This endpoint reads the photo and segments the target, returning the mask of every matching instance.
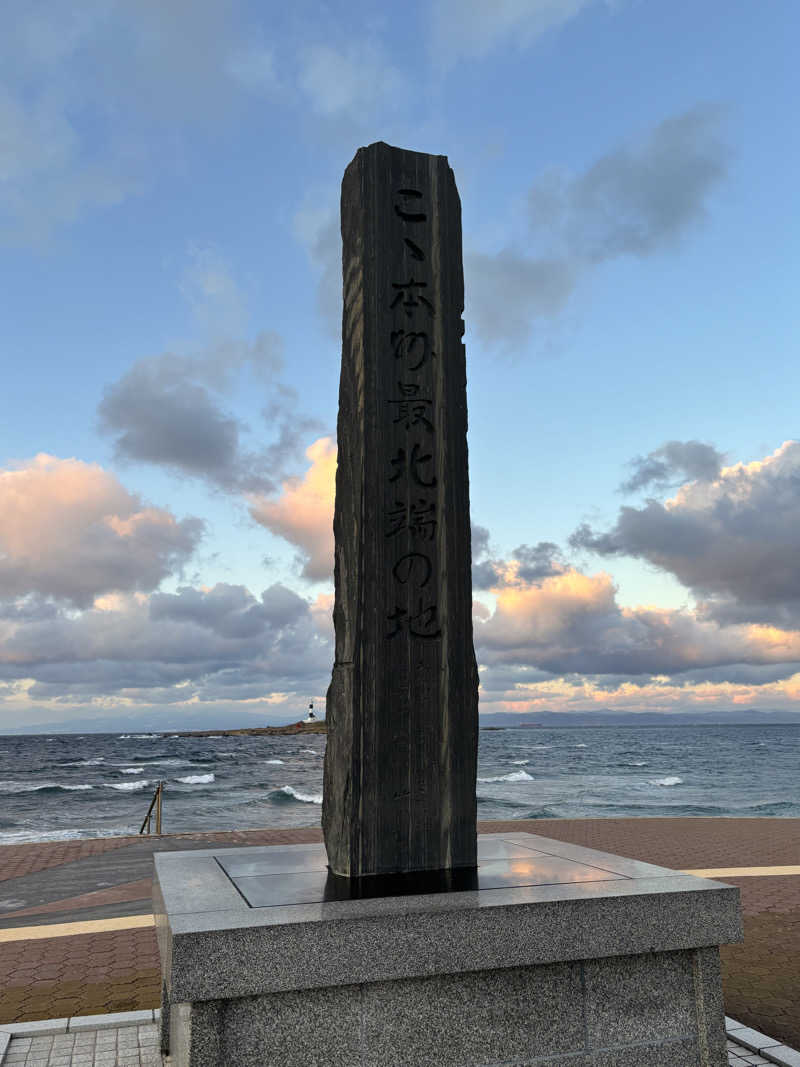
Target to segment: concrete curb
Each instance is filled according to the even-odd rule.
[[[725,1023],[727,1037],[731,1040],[762,1057],[781,1067],[800,1067],[800,1053],[773,1039],[726,1016]]]

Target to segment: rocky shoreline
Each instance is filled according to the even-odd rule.
[[[327,730],[325,720],[311,723],[298,722],[280,726],[269,726],[258,728],[227,729],[187,731],[164,733],[162,737],[174,736],[183,737],[211,737],[281,735],[310,734],[326,734]]]

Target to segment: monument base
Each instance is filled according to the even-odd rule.
[[[477,888],[462,891],[374,897],[354,900],[326,899],[326,855],[321,845],[276,846],[157,854],[154,894],[163,977],[162,1037],[176,1067],[423,1067],[539,1067],[723,1067],[727,1065],[718,945],[742,939],[737,888],[525,833],[480,836]]]

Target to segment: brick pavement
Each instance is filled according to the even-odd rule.
[[[25,1022],[41,1019],[146,1009],[158,1006],[160,999],[160,974],[158,950],[153,929],[120,931],[0,944],[0,1022]]]
[[[150,909],[150,877],[153,851],[220,846],[313,842],[322,840],[319,826],[300,829],[245,831],[10,846],[0,849],[0,879],[5,902],[0,901],[0,927],[27,926],[36,915],[48,923],[139,913]],[[145,929],[0,944],[0,1022],[148,1008],[158,1005],[159,969],[154,931]],[[482,832],[531,832],[678,869],[800,864],[800,819],[639,818],[623,819],[513,821],[481,823]],[[727,1012],[746,1024],[776,1037],[795,1048],[800,1047],[800,875],[724,879],[741,887],[745,929],[744,944],[722,947],[723,979]]]

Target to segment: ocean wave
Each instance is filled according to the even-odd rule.
[[[212,772],[207,774],[191,775],[177,778],[176,781],[180,783],[190,785],[209,784],[215,782],[215,776]]]
[[[550,808],[544,806],[539,808],[528,810],[525,814],[520,816],[521,818],[530,819],[534,819],[557,818],[558,816],[556,812]]]
[[[112,828],[71,828],[63,830],[7,830],[0,831],[0,845],[24,843],[90,839],[129,836],[137,832],[131,825]]]
[[[521,759],[519,760],[512,760],[511,763],[515,765],[526,765],[530,763],[530,759]]]
[[[478,808],[488,808],[495,812],[498,809],[508,809],[512,818],[520,818],[524,816],[521,813],[525,811],[527,806],[530,802],[529,800],[516,800],[505,798],[501,799],[493,796],[485,796],[478,794],[477,796]]]
[[[286,762],[284,760],[278,759],[271,759],[263,761],[267,764],[271,764],[282,765]]]
[[[504,775],[482,778],[480,777],[476,780],[481,783],[518,782],[519,781],[530,781],[534,780],[532,776],[523,770],[512,772]]]
[[[144,766],[140,767],[136,767],[120,768],[120,773],[125,774],[140,774],[144,772]]]
[[[668,787],[683,784],[683,779],[678,776],[667,776],[661,779],[651,780],[649,784],[659,786]]]
[[[549,750],[552,746],[544,744],[537,744],[535,745],[529,746],[531,751],[542,751]]]
[[[108,787],[116,790],[128,792],[139,791],[145,788],[150,784],[149,780],[144,780],[140,779],[135,781],[120,783],[110,783]]]
[[[579,743],[573,746],[576,748],[588,748],[587,744],[583,743]]]
[[[287,785],[269,792],[269,798],[274,802],[286,802],[297,801],[321,805],[323,801],[322,794],[315,794],[309,795],[296,790],[291,785]]]
[[[154,733],[141,733],[139,734],[129,734],[119,735],[118,739],[158,739],[161,735]]]
[[[788,801],[776,801],[774,802],[766,802],[747,806],[740,810],[752,812],[759,812],[762,816],[777,815],[783,812],[789,812],[795,809],[800,811],[800,806],[796,802]]]
[[[315,750],[303,749],[299,749],[300,754],[309,754],[318,755],[319,753]]]
[[[153,760],[143,760],[141,764],[143,766],[195,766],[199,765],[185,758],[160,758]]]
[[[623,761],[619,766],[636,767],[643,767],[648,765],[648,761]]]
[[[38,783],[7,781],[0,781],[0,793],[12,794],[36,792],[85,791],[93,789],[93,785],[87,784],[70,785],[53,782]]]
[[[105,762],[105,757],[97,757],[79,761],[63,762],[56,765],[59,766],[66,767],[87,766],[94,766],[99,765]]]

